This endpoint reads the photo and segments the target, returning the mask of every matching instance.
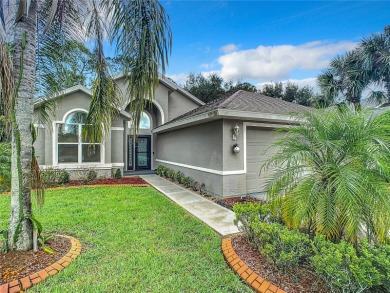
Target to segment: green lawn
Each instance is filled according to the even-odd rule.
[[[35,216],[43,223],[45,231],[62,233],[75,236],[82,242],[83,252],[70,266],[55,276],[32,288],[31,292],[253,292],[227,267],[220,250],[220,236],[210,228],[176,205],[153,188],[129,187],[97,187],[95,188],[71,188],[46,192],[45,204],[42,211],[36,211]],[[6,227],[9,215],[9,196],[0,196],[0,227]]]

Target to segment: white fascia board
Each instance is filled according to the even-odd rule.
[[[171,130],[176,129],[182,128],[194,125],[203,123],[214,120],[219,119],[217,110],[214,110],[194,116],[192,116],[186,119],[181,120],[165,125],[163,125],[153,130],[152,133],[159,133]]]
[[[242,111],[233,110],[219,109],[217,114],[222,118],[245,120],[258,121],[270,122],[282,124],[299,124],[303,122],[303,121],[298,120],[292,115],[275,114],[254,112]]]
[[[87,88],[81,85],[77,85],[63,90],[56,94],[55,96],[51,97],[47,97],[41,98],[34,102],[34,108],[38,107],[39,106],[47,100],[51,100],[67,95],[71,94],[75,92],[81,91],[87,94],[88,95],[92,96],[92,91]]]
[[[299,124],[303,122],[298,120],[292,116],[288,115],[275,114],[252,112],[221,109],[217,109],[219,110],[214,110],[194,116],[165,125],[159,127],[153,130],[153,133],[159,133],[173,130],[207,122],[214,120],[225,118],[228,119],[247,120],[259,122],[269,122],[284,125]]]

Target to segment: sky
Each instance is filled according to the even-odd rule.
[[[227,80],[251,82],[259,87],[269,81],[293,81],[301,85],[316,86],[316,76],[327,66],[332,58],[354,48],[361,39],[373,33],[380,33],[386,25],[390,25],[390,1],[221,1],[190,1],[164,0],[160,2],[168,13],[173,36],[173,46],[166,75],[182,85],[189,73],[202,73],[206,75],[215,72]]]

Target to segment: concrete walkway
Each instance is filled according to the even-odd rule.
[[[160,177],[157,175],[139,175],[142,178],[173,201],[178,204],[196,217],[201,220],[216,231],[223,236],[239,232],[238,228],[234,225],[233,221],[235,218],[235,213],[203,197],[180,186]]]

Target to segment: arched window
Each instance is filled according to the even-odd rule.
[[[140,119],[139,128],[142,129],[151,129],[151,120],[149,116],[149,115],[144,112],[143,111]]]
[[[84,111],[77,110],[68,114],[63,120],[66,123],[57,123],[57,157],[58,163],[101,163],[101,144],[93,144],[83,139],[81,134],[88,114]]]

